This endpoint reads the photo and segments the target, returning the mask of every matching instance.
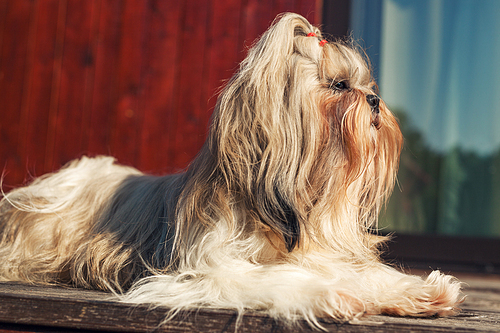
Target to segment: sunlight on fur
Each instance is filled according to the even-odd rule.
[[[112,157],[83,158],[71,162],[58,172],[40,177],[27,186],[13,190],[4,196],[0,205],[0,280],[36,283],[64,283],[74,286],[120,292],[124,301],[169,307],[171,316],[181,310],[204,307],[235,309],[241,314],[250,309],[260,310],[289,324],[305,319],[314,327],[321,328],[320,318],[342,322],[372,314],[408,316],[453,315],[460,301],[460,282],[435,270],[427,279],[404,274],[380,262],[377,250],[384,237],[374,235],[380,210],[393,189],[403,140],[397,121],[379,97],[365,55],[347,42],[324,42],[320,31],[299,14],[280,15],[255,44],[219,97],[211,122],[208,137],[200,153],[184,173],[162,177],[148,176],[130,167],[117,165]]]

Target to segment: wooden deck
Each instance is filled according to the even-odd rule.
[[[235,332],[236,315],[233,311],[204,309],[196,312],[183,314],[159,327],[166,310],[161,308],[150,310],[145,306],[133,307],[118,302],[111,294],[95,291],[57,287],[45,287],[3,282],[0,286],[0,333],[13,332],[76,332],[87,331],[144,332]],[[467,284],[464,291],[468,296],[462,307],[462,313],[452,318],[401,318],[385,316],[373,316],[354,324],[344,324],[324,323],[325,327],[331,332],[500,332],[500,275],[465,275],[455,274]],[[245,314],[238,332],[310,332],[314,331],[304,323],[303,327],[290,329],[257,312]]]

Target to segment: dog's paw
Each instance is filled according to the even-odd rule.
[[[422,317],[437,316],[449,316],[457,314],[460,311],[458,305],[464,301],[465,297],[461,297],[461,284],[458,280],[451,276],[442,274],[438,271],[433,271],[426,280],[419,280],[420,283],[405,282],[406,286],[400,293],[398,299],[389,300],[385,300],[385,305],[382,305],[381,312],[389,315]]]
[[[331,318],[339,322],[346,322],[364,315],[373,311],[372,307],[368,303],[346,291],[346,292],[340,290],[329,293],[328,297],[325,298],[318,314],[319,317],[327,318]]]

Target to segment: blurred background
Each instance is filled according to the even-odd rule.
[[[161,174],[179,171],[186,167],[203,144],[218,90],[233,73],[255,39],[265,31],[277,14],[288,11],[303,14],[312,24],[321,25],[330,38],[350,36],[365,49],[371,60],[382,97],[399,118],[405,139],[398,184],[380,223],[383,232],[397,235],[389,252],[395,258],[404,258],[409,262],[466,265],[475,269],[497,272],[500,265],[500,92],[500,0],[196,0],[0,0],[0,166],[3,171],[3,190],[7,191],[83,155],[107,154],[148,173]]]

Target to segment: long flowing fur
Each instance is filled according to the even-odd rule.
[[[28,186],[13,190],[2,199],[0,206],[0,279],[45,283],[66,283],[76,286],[123,292],[125,301],[167,306],[174,312],[187,308],[212,307],[236,309],[241,313],[248,309],[264,310],[273,317],[293,322],[301,317],[320,328],[318,317],[328,317],[337,321],[346,321],[368,314],[382,313],[413,316],[448,315],[456,313],[461,284],[452,277],[434,271],[427,279],[406,275],[381,263],[378,257],[378,245],[382,238],[373,234],[381,207],[393,189],[402,141],[397,121],[375,93],[370,69],[361,53],[346,42],[320,43],[322,33],[297,14],[284,14],[261,36],[219,97],[205,145],[185,173],[161,177],[147,176],[132,168],[118,165],[109,157],[82,158],[72,162],[56,173],[40,177]]]

